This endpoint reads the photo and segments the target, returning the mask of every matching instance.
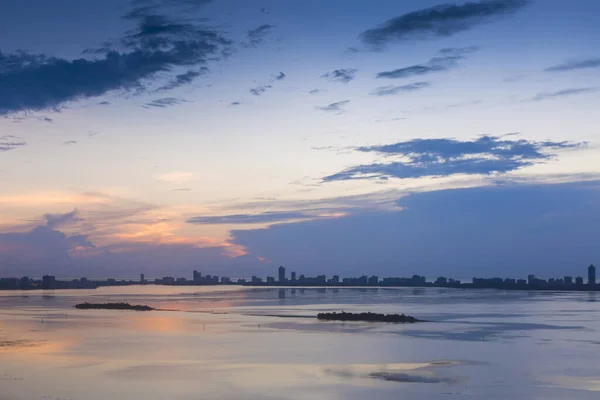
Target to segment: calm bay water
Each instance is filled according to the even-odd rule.
[[[269,289],[263,288],[134,286],[106,288],[90,291],[0,292],[0,400],[64,399],[85,400],[128,399],[440,399],[455,398],[488,399],[598,399],[600,395],[600,306],[594,293],[507,292],[490,290],[400,289]],[[324,310],[344,311],[403,312],[432,322],[411,325],[320,322],[311,317]],[[157,307],[166,311],[141,312],[73,309],[73,305],[81,301],[98,302],[123,301]]]

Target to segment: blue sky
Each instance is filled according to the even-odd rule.
[[[600,101],[600,54],[598,50],[600,4],[591,0],[557,1],[495,0],[464,2],[415,1],[363,1],[113,0],[103,2],[8,0],[0,5],[0,174],[0,275],[137,276],[188,275],[193,268],[217,275],[246,276],[271,273],[279,263],[300,271],[346,274],[373,273],[381,276],[426,275],[568,274],[598,260],[600,248],[588,239],[598,222],[598,108]]]

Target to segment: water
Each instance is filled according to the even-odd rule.
[[[488,290],[412,289],[256,289],[237,287],[194,287],[137,286],[49,292],[0,292],[0,400],[213,399],[459,399],[598,399],[600,390],[600,317],[595,293],[507,292]],[[346,311],[403,312],[432,322],[411,325],[325,322],[309,318],[324,310]],[[141,312],[73,309],[73,305],[81,301],[98,302],[122,301],[153,306],[166,311]]]

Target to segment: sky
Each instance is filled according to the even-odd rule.
[[[131,277],[191,276],[191,271],[234,277],[274,275],[279,264],[303,274],[456,277],[583,275],[588,264],[600,264],[600,127],[598,113],[600,102],[599,2],[592,0],[493,0],[469,1],[417,0],[372,2],[340,0],[108,0],[101,2],[21,0],[3,0],[0,9],[0,276]]]

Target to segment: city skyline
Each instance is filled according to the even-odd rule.
[[[139,280],[118,280],[113,278],[103,279],[90,279],[83,277],[79,279],[57,279],[52,275],[45,275],[39,280],[25,276],[20,278],[12,278],[0,277],[0,290],[23,290],[40,289],[44,290],[63,289],[95,289],[102,286],[151,285],[192,286],[234,285],[275,287],[273,286],[296,287],[439,287],[474,289],[537,290],[600,291],[600,286],[596,279],[596,267],[591,263],[587,269],[587,281],[581,276],[574,277],[570,275],[558,278],[542,279],[533,274],[529,274],[526,279],[505,278],[497,277],[490,278],[474,277],[469,281],[444,276],[440,276],[433,280],[427,280],[427,277],[415,274],[411,277],[380,277],[376,275],[363,275],[359,277],[341,277],[335,274],[329,278],[324,274],[313,277],[302,274],[297,276],[296,271],[292,271],[287,279],[285,266],[277,267],[277,278],[270,276],[264,277],[254,276],[247,278],[233,278],[224,276],[202,275],[201,271],[193,270],[191,281],[184,277],[174,277],[168,276],[153,279],[146,279],[145,274],[141,272]]]
[[[401,276],[416,273],[427,276],[480,276],[567,276],[575,265],[599,264],[600,156],[597,110],[600,104],[599,2],[592,0],[467,0],[380,0],[376,7],[363,1],[189,0],[107,0],[102,2],[6,0],[0,5],[0,223],[0,276],[108,276],[120,279],[144,272],[149,277],[184,275],[196,268],[217,276],[266,276],[279,264],[313,277],[318,274]]]

